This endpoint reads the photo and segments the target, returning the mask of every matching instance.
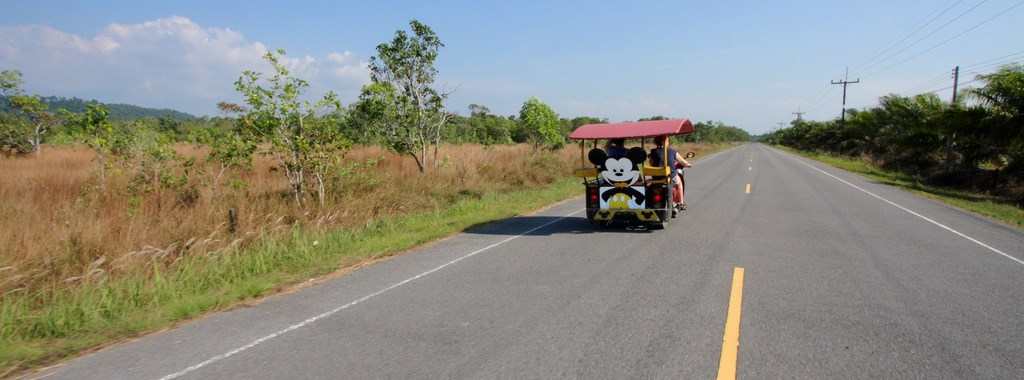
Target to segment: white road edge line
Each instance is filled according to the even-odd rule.
[[[503,244],[555,223],[586,209],[580,209],[568,214],[513,236],[474,251],[429,270],[399,282],[323,313],[317,315],[255,340],[245,345],[222,354],[218,355],[174,373],[161,377],[160,380],[168,380],[175,379],[208,365],[225,359],[249,349],[255,346],[289,332],[303,327],[319,320],[325,318],[377,296],[443,269],[485,251]]]
[[[785,156],[808,167],[826,175],[875,198],[887,203],[895,207],[920,218],[950,232],[1011,260],[1019,264],[1024,265],[1024,260],[1019,259],[976,239],[945,225],[898,204],[873,193],[849,182],[818,168],[797,158],[791,156],[787,154],[782,154]]]

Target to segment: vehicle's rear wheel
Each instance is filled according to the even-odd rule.
[[[647,228],[650,230],[662,230],[665,228],[664,223],[651,223],[647,225]]]
[[[671,211],[667,210],[662,210],[660,209],[656,211],[656,213],[658,217],[663,223],[668,221],[671,215]]]

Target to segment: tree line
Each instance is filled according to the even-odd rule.
[[[956,103],[946,102],[931,93],[909,96],[890,95],[880,98],[878,106],[848,110],[845,124],[839,120],[821,121],[795,120],[790,127],[758,137],[762,141],[800,149],[868,159],[882,167],[910,174],[928,183],[964,187],[1004,195],[1024,195],[1020,188],[1024,180],[1024,65],[1007,65],[993,73],[977,76],[985,85],[968,90]]]
[[[120,121],[127,121],[144,118],[153,118],[157,119],[164,118],[181,121],[196,120],[196,116],[183,112],[171,109],[157,109],[128,104],[104,103],[110,114],[111,120]],[[61,110],[65,110],[72,113],[82,113],[90,103],[99,103],[95,100],[87,100],[75,97],[42,96],[38,97],[51,113]],[[15,111],[5,96],[0,95],[0,113],[11,112]]]
[[[163,113],[159,117],[117,118],[113,107],[95,102],[59,101],[25,93],[20,72],[12,70],[0,71],[0,151],[6,154],[40,154],[44,144],[78,143],[88,147],[95,152],[100,187],[111,172],[130,175],[136,191],[160,191],[167,189],[182,191],[188,187],[188,175],[209,166],[215,167],[217,180],[251,169],[254,155],[270,156],[277,164],[296,204],[303,205],[312,197],[322,205],[335,177],[345,172],[341,159],[353,145],[380,145],[414,160],[421,173],[432,170],[438,163],[438,146],[443,143],[513,144],[530,143],[538,153],[565,145],[568,133],[583,124],[608,122],[594,117],[563,118],[537,98],[526,99],[517,115],[503,116],[493,114],[485,105],[471,104],[465,117],[444,108],[449,93],[437,87],[435,62],[444,44],[429,26],[412,19],[407,30],[398,30],[390,41],[379,44],[369,64],[371,79],[354,103],[343,105],[333,91],[313,100],[306,94],[310,83],[293,75],[284,63],[285,50],[268,51],[263,57],[272,69],[268,74],[246,69],[234,84],[242,103],[219,102],[219,117],[181,117],[188,114]],[[697,123],[697,133],[687,137],[687,141],[712,142],[750,139],[745,131],[716,122]],[[183,142],[206,145],[210,149],[205,166],[177,154],[172,145]],[[54,111],[54,104],[69,106]]]
[[[681,142],[702,143],[709,143],[714,144],[726,142],[732,142],[749,141],[753,138],[748,132],[738,127],[726,125],[725,123],[718,121],[702,121],[694,123],[694,132],[686,135],[675,136],[673,139]],[[670,118],[659,115],[657,116],[647,117],[638,119],[638,121],[665,120]]]

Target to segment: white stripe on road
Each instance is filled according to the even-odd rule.
[[[860,191],[895,207],[920,218],[939,227],[1009,259],[1019,264],[1024,265],[1024,261],[1008,254],[1002,251],[976,239],[945,225],[898,204],[862,188],[803,161],[803,160],[784,154],[783,155],[812,169],[826,175]]]
[[[474,251],[434,268],[399,282],[323,313],[317,315],[255,340],[245,345],[222,354],[218,355],[174,373],[164,376],[159,380],[168,380],[177,378],[213,363],[220,361],[284,334],[310,324],[389,291],[426,276],[478,254],[560,221],[585,209],[580,209],[511,237],[505,239]]]

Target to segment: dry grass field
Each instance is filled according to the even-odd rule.
[[[307,227],[346,227],[365,223],[375,218],[436,208],[461,198],[547,184],[565,176],[575,152],[571,149],[553,153],[533,153],[528,146],[495,146],[462,145],[441,147],[439,169],[421,176],[411,160],[375,147],[356,148],[345,155],[345,175],[323,209],[311,201],[307,207],[297,208],[287,192],[287,184],[269,159],[257,159],[252,170],[225,174],[216,180],[219,169],[211,167],[191,180],[188,190],[138,194],[128,191],[129,178],[115,174],[109,177],[106,189],[100,189],[92,154],[88,150],[75,148],[50,148],[42,156],[0,159],[0,274],[0,294],[63,287],[149,266],[154,261],[167,264],[184,255],[201,254],[252,240],[297,224]],[[204,150],[190,146],[179,146],[178,153],[203,160]],[[237,209],[237,230],[232,235],[228,227],[228,209]]]

